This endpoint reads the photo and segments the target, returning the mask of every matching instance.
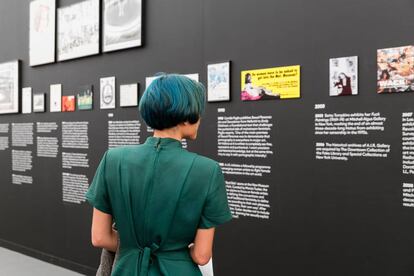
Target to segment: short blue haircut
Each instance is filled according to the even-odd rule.
[[[193,80],[185,76],[177,74],[161,74],[146,89],[140,101],[139,108],[141,116],[148,126],[154,129],[159,130],[167,129],[176,126],[181,123],[188,122],[192,124],[196,123],[200,118],[205,108],[205,87],[199,82]]]

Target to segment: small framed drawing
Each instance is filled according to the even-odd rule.
[[[0,114],[17,113],[19,112],[19,60],[3,63],[0,64]]]
[[[56,0],[37,0],[30,2],[30,39],[29,46],[30,66],[43,65],[41,64],[53,63],[55,60],[55,35],[56,13]]]
[[[58,8],[58,28],[57,34],[58,61],[62,61],[97,54],[99,53],[100,27],[99,19],[100,15],[100,0],[86,0],[66,7]]]
[[[123,107],[133,107],[138,105],[138,85],[139,84],[136,83],[132,84],[125,84],[120,86],[120,106]]]
[[[45,94],[43,93],[41,94],[34,94],[33,97],[33,112],[37,112],[35,113],[41,112],[45,112]]]
[[[115,86],[115,81],[116,83],[115,77],[106,77],[100,79],[100,108],[103,109],[113,109],[117,106],[115,106],[116,101]]]
[[[30,87],[26,87],[22,89],[22,113],[24,114],[28,114],[32,113],[32,88]]]
[[[142,44],[142,0],[124,0],[120,1],[108,0],[103,0],[103,51],[108,52],[123,49],[141,46]]]
[[[207,77],[208,81],[207,88],[208,92],[207,93],[207,98],[208,102],[230,101],[230,61],[220,63],[210,64],[207,67]]]
[[[60,84],[52,84],[54,85],[50,85],[50,98],[49,96],[50,102],[50,112],[61,112],[62,102],[61,104],[62,98],[62,85]]]

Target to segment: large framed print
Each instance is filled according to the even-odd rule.
[[[55,36],[56,14],[56,0],[35,0],[30,3],[30,39],[29,46],[30,66],[33,66],[51,63],[55,62]]]
[[[230,62],[229,61],[225,62],[212,64],[207,65],[207,96],[208,102],[229,101],[230,99]]]
[[[128,48],[142,46],[142,0],[103,0],[103,51],[108,52]]]
[[[99,53],[100,47],[99,43],[100,37],[100,24],[99,20],[100,12],[100,0],[88,0],[58,9],[58,39],[57,43],[58,47],[58,61],[62,61],[97,54]]]
[[[17,59],[16,61],[8,62],[0,64],[0,114],[17,113],[19,112],[19,62]]]

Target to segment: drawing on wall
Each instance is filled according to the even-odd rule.
[[[384,49],[377,50],[377,93],[409,92],[414,91],[414,46],[404,46],[402,47]]]
[[[140,46],[142,45],[142,0],[104,0],[103,15],[103,51],[106,52],[122,49]]]
[[[358,56],[350,56],[352,57],[332,58],[330,60],[330,96],[335,96],[358,95]]]
[[[43,93],[41,94],[34,94],[33,97],[33,112],[45,112],[45,94]]]
[[[62,96],[62,88],[61,84],[52,84],[54,85],[50,85],[50,112],[61,112],[62,102],[61,104]]]
[[[224,63],[209,64],[207,68],[208,84],[207,86],[208,90],[207,96],[208,102],[225,101],[230,101],[230,62],[222,62]]]
[[[77,106],[78,110],[92,110],[93,106],[93,86],[91,85],[85,85],[80,88],[78,93],[77,96]]]
[[[28,114],[32,113],[32,88],[30,87],[26,87],[22,89],[22,113],[24,114]]]
[[[75,96],[73,95],[69,95],[71,96],[62,96],[62,112],[74,112],[75,110]]]
[[[32,66],[45,64],[55,62],[55,39],[56,5],[56,0],[36,0],[31,2],[30,3],[30,29],[29,33],[30,38],[29,47],[30,65]]]
[[[146,77],[146,88],[148,88],[151,83],[156,79],[160,77],[160,76],[155,75],[157,76]],[[198,82],[199,80],[199,75],[198,73],[194,73],[192,74],[187,74],[183,75],[193,80]]]
[[[0,64],[0,114],[15,113],[19,113],[19,61],[14,61]]]
[[[61,61],[87,56],[99,53],[99,35],[100,31],[99,14],[100,10],[99,5],[100,0],[88,0],[58,9],[58,60]]]
[[[123,107],[130,107],[137,106],[138,104],[138,85],[139,84],[135,83],[133,84],[129,84],[121,85],[120,88],[120,106]]]
[[[116,100],[115,95],[115,77],[108,77],[104,78],[100,78],[100,108],[103,109],[114,109],[115,107]]]
[[[300,98],[300,65],[295,65],[296,66],[279,67],[264,69],[250,70],[242,71],[241,76],[241,99],[244,101],[272,100],[279,99],[287,99]]]

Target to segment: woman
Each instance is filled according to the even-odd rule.
[[[341,72],[338,77],[338,81],[334,83],[334,87],[336,87],[338,92],[338,96],[352,95],[352,89],[351,82],[351,78],[346,75],[345,73]]]
[[[268,90],[264,87],[260,86],[254,86],[252,83],[251,75],[252,74],[248,73],[245,76],[245,85],[242,92],[241,93],[241,99],[244,101],[252,101],[261,100],[274,99],[278,99],[280,98],[280,94],[276,93],[274,93],[270,90]]]
[[[92,184],[87,193],[87,199],[94,207],[92,223],[92,242],[94,246],[113,251],[117,249],[119,237],[120,242],[119,257],[115,265],[112,275],[137,275],[141,276],[154,275],[174,276],[181,275],[190,276],[201,275],[198,265],[205,265],[211,258],[215,227],[232,219],[228,205],[223,175],[217,162],[182,149],[180,141],[184,138],[196,140],[201,115],[205,106],[205,89],[201,84],[181,75],[163,75],[152,82],[143,95],[139,107],[141,115],[145,122],[154,129],[154,137],[149,137],[143,145],[115,148],[106,152],[98,168]],[[112,219],[116,222],[117,231],[112,229]]]

